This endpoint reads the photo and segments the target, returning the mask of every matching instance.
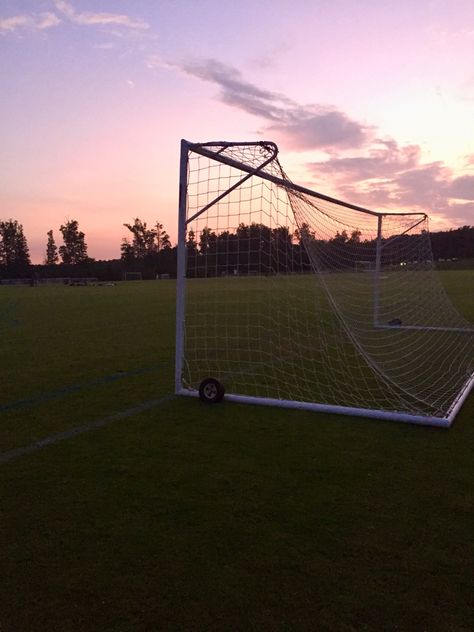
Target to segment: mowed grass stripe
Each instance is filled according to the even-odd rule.
[[[0,286],[0,311],[14,304],[15,327],[4,325],[0,330],[0,365],[2,369],[0,384],[0,452],[5,452],[40,441],[46,436],[68,431],[72,427],[80,426],[92,419],[107,417],[115,411],[129,409],[135,402],[157,399],[173,390],[174,282],[163,281],[158,283],[123,283],[113,287],[12,287]]]
[[[151,367],[146,367],[104,376],[88,381],[63,387],[56,390],[37,394],[29,398],[19,400],[0,405],[0,413],[13,410],[23,409],[36,404],[42,403],[82,391],[87,390],[124,379],[124,378],[153,373],[164,367],[171,366],[167,363],[163,362]]]
[[[14,449],[8,451],[0,454],[0,465],[13,461],[47,447],[85,433],[91,430],[103,427],[115,422],[138,414],[160,405],[171,400],[175,396],[170,395],[157,399],[144,402],[126,410],[118,412],[59,433],[54,434],[44,438],[29,445]]]

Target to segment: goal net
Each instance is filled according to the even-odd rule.
[[[279,162],[275,143],[192,143],[182,140],[178,258],[176,366],[176,393],[196,396],[202,380],[212,377],[224,385],[227,400],[302,408],[435,425],[450,425],[474,383],[474,329],[452,305],[434,268],[426,215],[418,213],[379,213],[327,197],[290,182]]]

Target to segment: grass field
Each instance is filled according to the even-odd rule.
[[[472,580],[474,505],[474,398],[472,394],[449,431],[305,412],[224,404],[208,407],[193,399],[173,397],[174,318],[174,281],[121,283],[114,287],[0,287],[1,379],[0,388],[0,509],[2,589],[0,593],[0,632],[32,631],[113,632],[176,630],[471,631],[473,617]],[[442,279],[459,310],[474,321],[473,271],[443,271]]]

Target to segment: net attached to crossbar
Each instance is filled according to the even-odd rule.
[[[177,285],[183,294],[178,315],[177,392],[196,392],[203,378],[211,376],[224,383],[227,393],[274,403],[316,404],[341,413],[340,408],[415,421],[451,420],[473,381],[474,330],[452,305],[434,267],[426,215],[418,213],[377,213],[315,193],[292,183],[281,168],[273,142],[185,144],[185,183],[182,187],[181,248],[185,282]]]

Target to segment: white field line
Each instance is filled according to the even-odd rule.
[[[174,398],[174,395],[170,394],[158,399],[150,400],[137,405],[133,407],[81,425],[62,432],[53,434],[28,445],[13,449],[0,454],[0,465],[17,460],[24,456],[38,451],[42,449],[60,442],[85,433],[91,430],[109,425],[112,423],[140,413],[153,408]]]

